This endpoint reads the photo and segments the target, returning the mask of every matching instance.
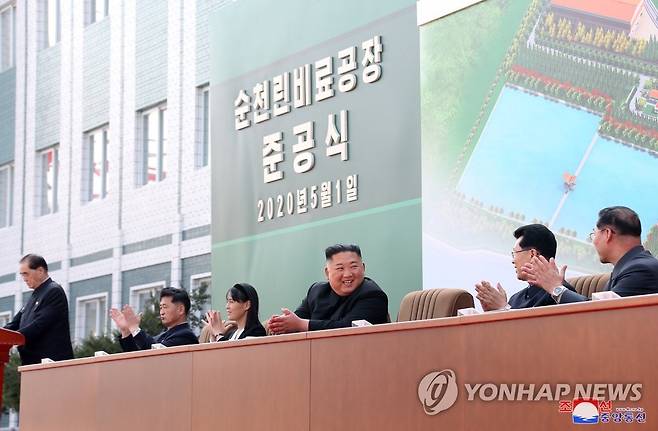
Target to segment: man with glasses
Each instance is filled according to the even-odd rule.
[[[527,275],[522,268],[533,259],[539,256],[550,259],[554,259],[557,248],[557,243],[554,235],[548,228],[541,224],[531,224],[517,228],[513,234],[516,240],[511,253],[518,280],[528,281]],[[476,297],[480,302],[484,311],[528,308],[556,304],[549,294],[540,287],[530,283],[527,287],[513,295],[508,302],[506,293],[499,282],[495,288],[487,281],[482,281],[475,285]]]
[[[621,296],[631,296],[658,293],[658,260],[652,256],[650,252],[643,247],[641,241],[641,225],[639,217],[636,212],[629,208],[622,206],[613,206],[601,210],[595,227],[590,237],[602,263],[612,263],[613,269],[606,290],[614,292]],[[559,272],[554,259],[546,259],[539,256],[527,263],[523,269],[528,275],[528,279],[533,283],[541,287],[552,296],[557,303],[569,303],[589,300],[585,296],[561,288],[565,267]]]

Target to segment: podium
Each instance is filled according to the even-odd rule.
[[[658,400],[658,378],[654,362],[658,352],[658,294],[636,297],[418,321],[284,335],[120,354],[21,367],[20,431],[151,429],[192,430],[376,430],[555,430],[580,429],[574,422],[580,417],[611,429],[655,429]]]
[[[24,336],[18,332],[13,331],[0,328],[0,405],[2,405],[2,392],[1,388],[3,387],[4,379],[4,369],[5,365],[9,360],[9,350],[15,345],[23,345],[25,341]]]

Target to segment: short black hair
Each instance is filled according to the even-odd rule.
[[[534,248],[543,256],[547,259],[554,258],[557,250],[557,242],[555,236],[547,227],[542,224],[531,224],[517,228],[513,234],[516,239],[522,238],[518,245],[525,249]]]
[[[326,260],[330,260],[334,255],[343,252],[353,252],[357,254],[360,258],[362,257],[360,248],[358,245],[350,244],[349,245],[343,244],[336,244],[331,246],[330,246],[325,249],[325,254]]]
[[[249,328],[252,326],[260,324],[259,317],[259,298],[256,289],[251,285],[247,283],[237,283],[227,291],[226,299],[230,299],[242,303],[250,301],[250,308],[247,313],[247,320],[244,328]]]
[[[183,289],[172,287],[164,287],[160,292],[160,299],[167,297],[172,297],[172,303],[182,303],[185,308],[185,315],[189,314],[191,303],[189,295],[187,291]]]
[[[26,263],[30,269],[34,270],[40,267],[44,268],[47,273],[48,269],[48,265],[46,261],[42,256],[34,254],[28,254],[21,258],[20,263]]]
[[[599,218],[596,224],[597,228],[600,229],[607,226],[611,227],[618,235],[628,235],[636,237],[641,237],[641,223],[638,214],[633,210],[624,206],[612,206],[600,210],[598,214]]]

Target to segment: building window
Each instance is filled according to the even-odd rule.
[[[38,157],[40,172],[39,193],[40,199],[38,200],[40,207],[38,213],[44,215],[55,213],[58,209],[58,173],[59,169],[58,150],[58,146],[54,146],[44,151],[40,152]]]
[[[108,309],[107,306],[107,293],[102,294],[82,297],[77,298],[76,311],[76,328],[75,332],[77,340],[85,339],[91,335],[96,336],[106,334]]]
[[[0,228],[6,227],[12,225],[13,203],[13,166],[9,165],[0,166]]]
[[[108,16],[109,12],[109,0],[86,0],[86,21],[87,25],[100,21]]]
[[[209,86],[207,85],[198,88],[197,97],[197,141],[195,163],[196,167],[200,168],[208,165],[210,157],[210,113]]]
[[[107,194],[108,176],[109,171],[108,150],[109,139],[107,126],[87,133],[85,149],[86,151],[84,178],[83,183],[85,186],[84,195],[87,201],[106,198]]]
[[[167,135],[167,117],[166,105],[160,105],[160,106],[141,112],[143,166],[143,174],[141,178],[142,185],[154,182],[161,181],[166,178],[168,172]]]
[[[15,23],[16,9],[14,4],[12,4],[0,10],[0,72],[4,71],[15,66]]]
[[[10,311],[6,311],[4,312],[0,312],[0,326],[3,327],[11,321],[12,317],[12,312]]]
[[[61,19],[60,0],[41,0],[40,28],[42,29],[41,34],[41,38],[40,48],[47,48],[53,46],[59,42],[61,38]]]
[[[200,289],[204,289],[203,293],[210,295],[212,286],[210,273],[201,274],[195,275],[191,277],[191,285],[190,294]],[[209,297],[207,298],[209,299],[202,304],[199,316],[203,317],[207,311],[211,310],[211,298]]]
[[[145,285],[133,286],[130,290],[130,304],[134,311],[137,313],[143,312],[151,300],[151,298],[156,296],[166,283],[163,282]]]

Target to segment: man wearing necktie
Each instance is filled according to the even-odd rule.
[[[25,345],[17,347],[23,365],[35,364],[40,363],[42,358],[49,358],[53,360],[64,360],[73,358],[73,353],[70,336],[68,302],[64,291],[61,286],[52,280],[49,276],[47,263],[43,257],[35,254],[28,254],[19,261],[19,272],[23,280],[29,288],[33,290],[32,294],[27,302],[23,307],[4,328],[17,331],[25,336]]]

